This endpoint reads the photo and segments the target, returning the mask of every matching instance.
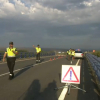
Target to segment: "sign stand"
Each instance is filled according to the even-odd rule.
[[[61,74],[62,72],[61,77],[61,82],[64,83],[68,83],[66,85],[61,87],[55,88],[55,90],[60,90],[58,89],[66,88],[67,86],[68,90],[67,92],[69,96],[70,93],[70,90],[73,89],[78,89],[86,93],[86,91],[85,90],[78,87],[72,84],[72,83],[79,84],[80,84],[80,66],[68,65],[62,65],[62,70]]]
[[[67,84],[67,85],[60,87],[54,89],[57,90],[67,87],[68,88],[68,92],[67,92],[69,96],[70,92],[71,89],[78,89],[86,93],[86,91],[76,86],[71,84]],[[73,88],[73,87],[74,87],[75,88]]]

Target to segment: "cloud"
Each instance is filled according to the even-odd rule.
[[[96,39],[96,38],[100,37],[99,33],[100,31],[100,5],[100,0],[91,0],[87,1],[81,0],[0,0],[0,43],[2,42],[5,37],[7,39],[4,41],[4,45],[7,45],[7,42],[13,40],[16,44],[18,46],[30,46],[33,44],[37,44],[41,43],[42,46],[47,47],[55,47],[59,47],[64,48],[66,45],[69,49],[72,45],[73,48],[78,48],[78,46],[81,48],[85,48],[85,45],[87,48],[90,44],[92,49],[92,47],[91,40],[95,41],[94,44],[97,49],[98,47],[99,46],[95,43],[99,41],[100,41],[100,40]]]
[[[64,9],[64,11],[59,9],[46,6],[42,5],[40,0],[40,4],[39,2],[35,2],[28,7],[23,3],[19,0],[14,0],[14,4],[13,4],[8,1],[4,0],[6,2],[1,2],[3,6],[2,5],[1,9],[6,15],[11,16],[9,17],[15,16],[16,19],[16,15],[20,17],[19,18],[25,17],[26,19],[35,20],[46,20],[50,21],[54,24],[65,25],[70,25],[68,24],[73,25],[78,24],[91,23],[100,21],[100,17],[99,19],[100,14],[98,9],[100,9],[100,4],[99,0],[98,1],[96,0],[93,2],[94,1],[88,2],[85,1],[83,2],[78,5],[82,4],[85,5],[85,6],[90,4],[93,5],[93,4],[95,5],[91,7],[91,9],[87,7],[83,9],[74,8],[73,5],[71,9],[70,8],[65,11]],[[43,0],[42,2],[46,2],[47,1]],[[62,2],[58,0],[59,4],[60,3]],[[65,2],[64,0],[63,4]],[[25,16],[22,16],[23,15]]]

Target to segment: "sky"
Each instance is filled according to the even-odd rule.
[[[35,45],[39,44],[41,47],[46,48],[67,48],[94,49],[100,49],[100,44],[99,46],[100,40],[100,0],[0,0],[0,47],[4,47],[8,46],[9,42],[13,41],[15,46],[18,47],[32,47],[32,45]]]

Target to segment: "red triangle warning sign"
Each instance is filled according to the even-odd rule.
[[[70,67],[63,79],[63,81],[70,82],[79,82],[79,78],[78,80],[77,76],[72,67]]]

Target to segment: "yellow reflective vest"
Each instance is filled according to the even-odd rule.
[[[74,56],[75,55],[75,51],[72,51],[72,55]]]
[[[37,53],[41,52],[41,48],[36,47],[36,51]]]
[[[12,51],[16,51],[17,53],[17,49],[15,48],[10,49],[9,46],[7,49],[6,47],[6,52],[4,53],[7,53],[7,57],[16,57],[16,53],[15,55]]]
[[[71,51],[70,49],[68,52],[68,53],[70,56],[72,52]]]

